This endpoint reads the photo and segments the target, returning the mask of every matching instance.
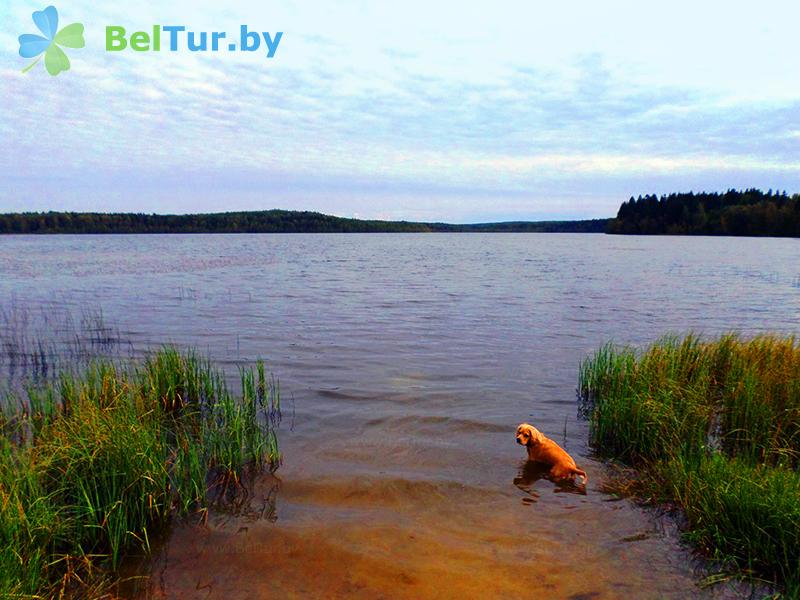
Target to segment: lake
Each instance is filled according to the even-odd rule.
[[[236,365],[263,357],[281,383],[284,417],[279,436],[284,462],[274,478],[264,477],[255,491],[275,503],[266,519],[217,515],[208,527],[176,526],[151,564],[150,596],[190,598],[319,597],[467,598],[515,595],[574,599],[723,597],[726,590],[701,591],[691,553],[681,546],[671,522],[601,491],[607,468],[591,456],[586,422],[578,418],[575,391],[579,362],[606,341],[643,345],[669,332],[800,332],[800,241],[794,239],[647,237],[565,234],[311,234],[301,235],[0,236],[0,303],[36,308],[100,309],[122,338],[139,352],[164,343],[196,347],[236,374]],[[556,485],[524,469],[524,450],[514,443],[514,429],[527,420],[568,449],[591,478],[586,495]]]

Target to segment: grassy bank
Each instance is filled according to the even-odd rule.
[[[260,363],[253,369],[241,369],[242,395],[235,398],[227,389],[222,373],[197,356],[164,348],[137,367],[124,368],[109,362],[96,362],[78,374],[63,374],[58,381],[6,399],[0,420],[0,597],[59,596],[88,597],[106,583],[127,553],[148,551],[155,533],[174,515],[202,514],[213,505],[233,506],[246,496],[245,479],[264,468],[275,466],[279,458],[275,431],[280,417],[278,388]]]
[[[684,338],[666,337],[642,351],[606,345],[581,365],[578,389],[590,417],[592,442],[598,453],[634,465],[640,473],[639,492],[659,501],[678,504],[686,512],[689,539],[715,559],[746,574],[784,584],[787,596],[800,598],[800,345],[792,338],[762,336],[746,340],[730,335],[706,342],[690,334]]]

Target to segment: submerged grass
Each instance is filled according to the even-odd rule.
[[[638,468],[640,491],[646,496],[681,506],[687,516],[687,537],[714,558],[748,576],[782,584],[787,597],[800,597],[800,346],[793,337],[760,336],[746,340],[730,334],[709,342],[691,334],[684,337],[666,337],[642,351],[606,345],[581,364],[578,391],[591,424],[592,444],[601,455],[621,460]]]
[[[62,374],[58,382],[7,398],[0,419],[0,597],[87,597],[105,583],[127,553],[149,551],[152,537],[172,516],[198,513],[201,518],[212,505],[231,506],[247,497],[247,478],[279,463],[276,430],[280,417],[279,389],[275,381],[265,374],[264,364],[241,369],[242,395],[235,398],[228,390],[222,373],[197,355],[165,347],[137,367],[124,368],[109,362],[96,362],[78,374]]]
[[[78,310],[68,308],[69,302],[48,302],[37,310],[12,299],[11,301],[0,301],[0,386],[18,390],[21,382],[32,381],[39,382],[52,380],[62,371],[70,368],[85,367],[93,360],[101,358],[132,358],[134,351],[132,344],[123,340],[119,331],[107,323],[101,309],[83,306]]]

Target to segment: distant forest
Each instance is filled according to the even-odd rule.
[[[350,219],[306,211],[275,210],[205,214],[171,215],[129,213],[90,213],[56,212],[0,214],[0,234],[207,233],[382,233],[411,232],[535,232],[696,235],[800,237],[800,193],[789,197],[788,193],[749,189],[744,191],[730,190],[724,193],[676,193],[661,196],[651,195],[632,197],[621,205],[616,218],[573,221],[522,221],[472,224],[458,224]]]
[[[622,204],[615,219],[609,221],[607,232],[615,234],[653,234],[800,237],[800,193],[790,196],[785,192],[761,191],[754,188],[742,191],[730,190],[724,193],[680,193],[660,196],[650,195],[633,198]]]
[[[169,215],[122,213],[84,213],[62,212],[0,214],[0,234],[95,234],[118,233],[367,233],[400,232],[564,232],[601,233],[606,230],[608,219],[577,221],[509,222],[459,225],[455,224],[351,219],[304,211],[269,210],[263,211],[181,215]]]

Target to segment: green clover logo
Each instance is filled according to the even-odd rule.
[[[55,76],[62,72],[70,69],[70,61],[60,46],[71,48],[83,48],[85,44],[83,23],[74,23],[66,26],[58,32],[58,12],[54,6],[49,6],[43,10],[33,12],[32,17],[35,24],[44,37],[33,34],[26,34],[19,36],[19,54],[24,58],[37,58],[21,72],[26,73],[30,70],[40,61],[42,53],[44,53],[46,71],[51,75]]]

